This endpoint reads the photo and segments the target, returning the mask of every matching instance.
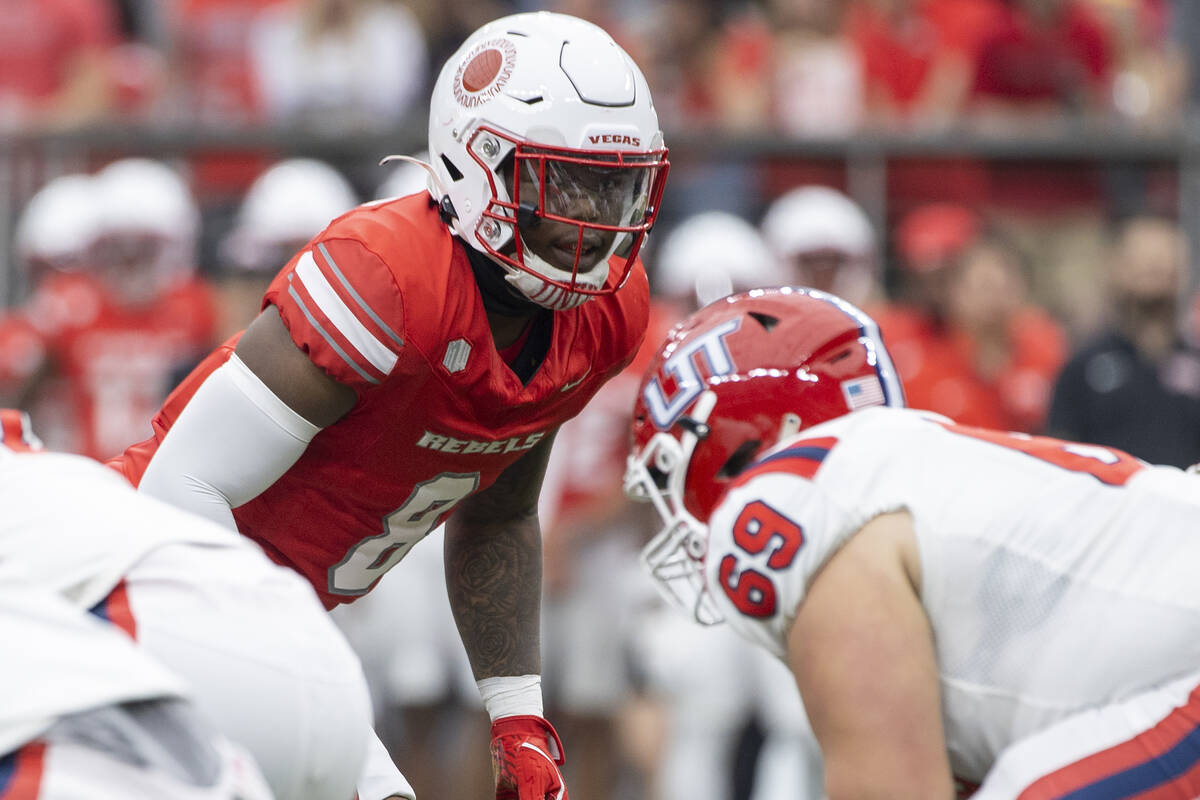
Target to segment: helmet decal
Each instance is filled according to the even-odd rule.
[[[870,406],[886,405],[886,400],[882,384],[877,376],[872,375],[855,379],[843,381],[840,386],[848,409],[853,410]]]
[[[511,77],[515,63],[516,49],[512,42],[505,38],[496,38],[481,43],[468,54],[460,64],[453,83],[454,96],[460,105],[469,108],[474,108],[490,100],[498,94]]]
[[[740,327],[740,317],[727,321],[696,337],[665,361],[662,368],[664,374],[675,377],[676,389],[672,397],[668,398],[657,375],[647,383],[643,393],[647,407],[656,426],[662,430],[669,429],[680,415],[704,390],[704,381],[693,358],[698,353],[702,354],[711,378],[733,374],[736,368],[724,339]]]

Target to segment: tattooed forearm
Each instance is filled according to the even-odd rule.
[[[446,525],[445,560],[447,590],[461,638],[477,679],[540,673],[541,537],[537,514],[537,502],[554,434],[549,435],[501,474],[489,488],[463,500]]]
[[[476,519],[452,518],[446,528],[445,559],[447,591],[462,641],[477,679],[499,676],[540,673],[539,619],[541,586],[541,551],[540,534],[536,516],[502,523],[486,523]]]

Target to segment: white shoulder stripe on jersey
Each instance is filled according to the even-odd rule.
[[[312,326],[338,356],[356,373],[365,380],[375,385],[381,382],[367,372],[350,356],[344,351],[338,343],[325,329],[304,302],[292,282],[295,275],[294,271],[288,275],[289,285],[287,291]]]
[[[311,251],[306,251],[300,256],[295,269],[295,274],[324,315],[357,351],[378,370],[386,374],[390,372],[398,357],[365,327],[335,291],[318,267]]]
[[[346,291],[370,319],[399,347],[403,347],[404,343],[402,338],[387,325],[362,298],[342,273],[323,242],[318,244],[318,249],[325,260],[330,269]]]

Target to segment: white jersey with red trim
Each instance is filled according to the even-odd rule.
[[[216,524],[138,494],[119,474],[86,457],[40,451],[23,415],[5,409],[0,412],[0,584],[24,582],[58,594],[82,609],[91,608],[112,590],[131,567],[151,551],[169,544],[182,543],[254,549],[247,540]]]
[[[727,620],[739,633],[783,657],[788,630],[813,576],[847,539],[880,513],[903,510],[912,516],[921,563],[922,602],[934,632],[948,750],[956,775],[978,781],[1006,746],[1080,710],[1110,704],[1194,670],[1200,662],[1200,585],[1194,565],[1200,565],[1200,478],[1174,468],[1152,466],[1110,448],[960,426],[947,419],[911,410],[875,407],[813,427],[779,445],[739,477],[712,516],[706,567],[708,585]]]
[[[0,580],[0,641],[4,642],[3,679],[0,683],[0,756],[10,752],[44,732],[61,716],[107,705],[142,699],[183,696],[184,683],[118,631],[40,587]]]

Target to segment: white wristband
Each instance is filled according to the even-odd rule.
[[[540,675],[532,675],[492,677],[477,681],[477,686],[486,709],[493,723],[497,718],[520,715],[528,715],[543,716],[543,708]]]

